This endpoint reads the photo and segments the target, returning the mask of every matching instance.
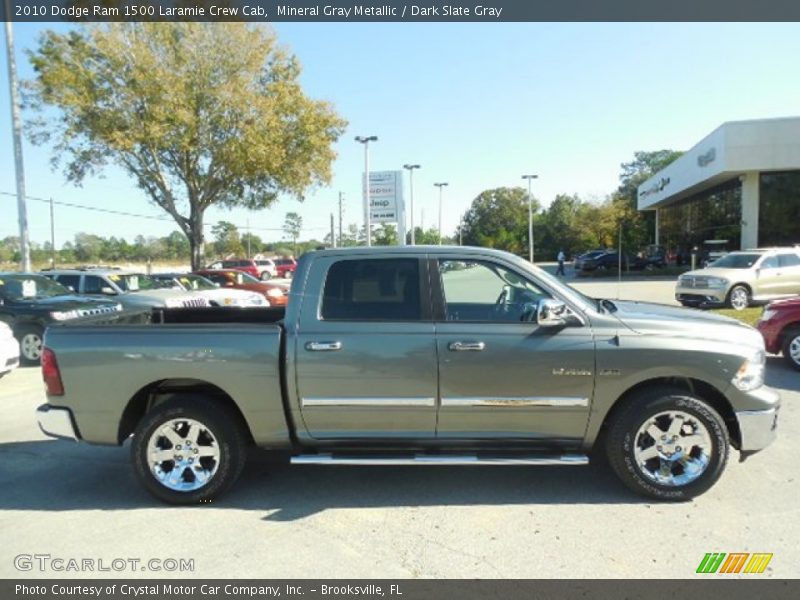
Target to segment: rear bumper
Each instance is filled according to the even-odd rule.
[[[15,338],[11,337],[6,339],[0,340],[0,373],[6,373],[16,368],[19,364],[19,343]]]
[[[37,421],[42,432],[46,435],[57,438],[79,440],[79,436],[69,409],[65,408],[54,407],[48,404],[43,404],[36,409]]]

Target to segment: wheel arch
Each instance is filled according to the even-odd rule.
[[[741,443],[741,434],[735,412],[731,404],[721,391],[708,382],[696,378],[684,377],[658,377],[639,382],[628,389],[616,400],[607,413],[604,418],[596,439],[593,445],[598,448],[600,443],[601,445],[609,425],[624,406],[638,393],[645,389],[657,387],[666,387],[682,389],[705,401],[720,414],[724,421],[733,447],[739,450]]]
[[[135,430],[139,422],[149,411],[171,398],[178,396],[202,396],[212,398],[220,405],[226,407],[236,417],[247,437],[249,443],[253,443],[253,436],[249,425],[242,411],[231,395],[217,385],[198,379],[163,379],[151,383],[143,387],[132,396],[124,408],[120,421],[117,437],[119,445],[123,443]]]

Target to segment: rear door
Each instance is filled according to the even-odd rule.
[[[780,284],[781,294],[794,295],[800,294],[800,255],[793,252],[784,252],[777,255],[781,281]]]
[[[442,259],[437,261],[440,274],[431,274],[437,332],[441,396],[437,432],[438,438],[492,440],[546,440],[562,443],[576,443],[584,436],[594,387],[595,347],[589,324],[555,328],[540,327],[532,318],[540,300],[554,297],[544,287],[511,267],[491,260],[459,260]],[[444,304],[435,302],[440,296]]]
[[[383,257],[371,255],[320,256],[311,265],[303,295],[295,346],[297,399],[307,435],[315,439],[431,439],[435,434],[437,383],[437,366],[434,327],[432,322],[426,260],[394,254]]]

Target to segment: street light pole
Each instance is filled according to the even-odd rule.
[[[339,239],[338,243],[341,248],[342,244],[342,230],[343,208],[342,206],[343,194],[340,190],[339,194],[338,207],[339,228],[338,226]]]
[[[409,171],[410,206],[410,225],[411,231],[410,244],[415,246],[414,214],[414,205],[413,182],[413,170],[421,168],[419,164],[404,164],[403,167]]]
[[[371,247],[371,218],[370,195],[369,158],[369,142],[373,142],[378,140],[378,136],[356,136],[354,140],[364,145],[365,161],[364,187],[365,197],[364,208],[365,220],[366,245]]]
[[[529,260],[533,265],[534,261],[534,248],[533,225],[532,197],[531,188],[531,183],[533,179],[537,179],[538,175],[528,174],[530,175],[523,175],[522,178],[527,179],[528,185],[528,213],[529,219],[528,230]]]
[[[439,188],[439,211],[438,232],[439,236],[438,244],[442,246],[442,208],[443,204],[442,199],[442,194],[443,188],[449,185],[447,182],[438,182],[433,184]]]

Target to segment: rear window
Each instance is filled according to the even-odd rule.
[[[371,259],[367,260],[347,260],[336,262],[329,269],[324,288],[321,317],[327,320],[369,321],[413,321],[421,319],[419,260],[414,259]]]

